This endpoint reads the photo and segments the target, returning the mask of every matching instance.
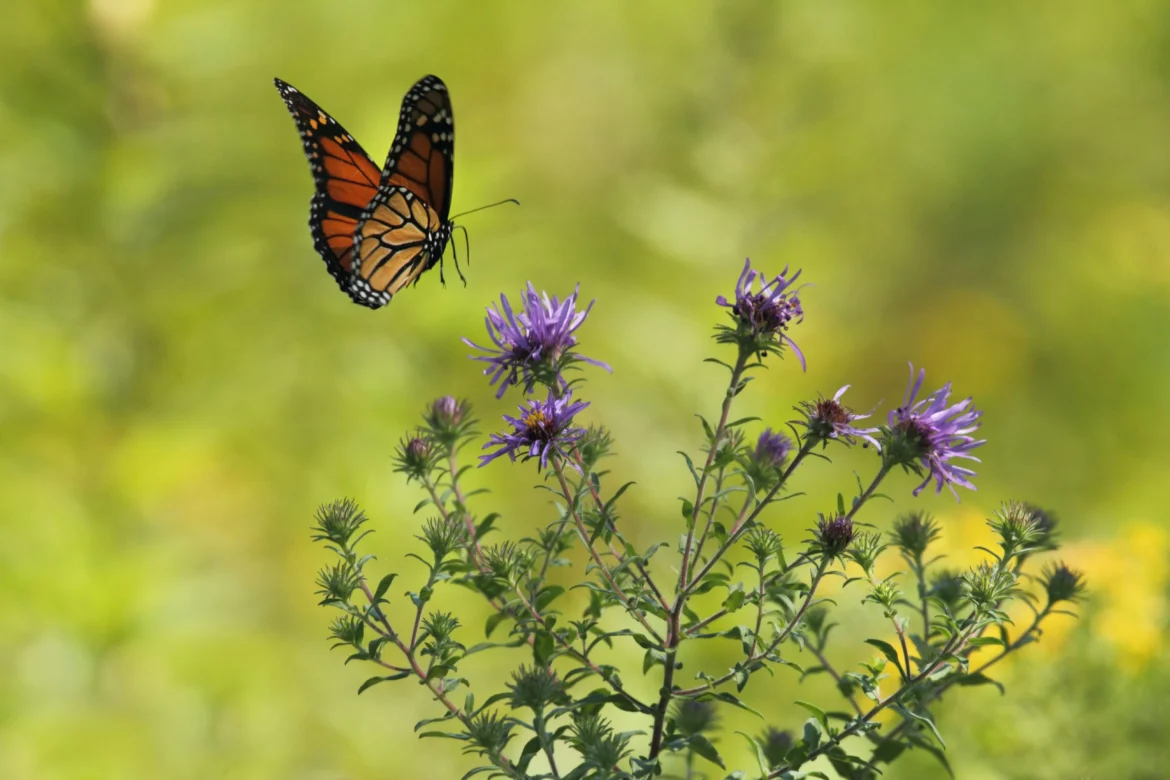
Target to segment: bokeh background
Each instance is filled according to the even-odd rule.
[[[713,352],[714,295],[731,290],[746,255],[775,273],[786,264],[805,269],[807,319],[794,333],[810,359],[804,375],[791,360],[769,372],[744,399],[744,409],[782,425],[795,402],[850,382],[856,407],[900,401],[910,360],[986,409],[978,493],[910,498],[911,478],[899,476],[866,519],[884,528],[898,510],[929,508],[947,524],[943,551],[967,564],[986,515],[1004,498],[1028,498],[1060,514],[1068,561],[1086,572],[1093,594],[1078,625],[1067,618],[998,674],[1009,690],[961,690],[939,718],[959,778],[1163,777],[1170,762],[1167,635],[1170,549],[1165,493],[1170,454],[1170,6],[1160,0],[1001,2],[671,2],[512,3],[243,0],[11,0],[0,31],[0,778],[361,778],[458,776],[472,765],[449,743],[417,741],[410,727],[436,707],[406,682],[354,694],[368,672],[329,652],[312,580],[326,556],[307,539],[316,504],[353,495],[375,518],[374,552],[409,585],[417,492],[391,475],[391,449],[431,398],[450,391],[469,397],[489,422],[512,405],[494,398],[458,337],[481,335],[483,306],[528,281],[564,295],[576,284],[598,304],[582,333],[583,350],[615,370],[590,372],[588,419],[613,426],[620,454],[612,465],[637,481],[623,512],[640,542],[674,538],[685,473],[674,450],[699,446],[693,412],[714,409],[722,376],[700,360]],[[403,91],[428,71],[448,81],[458,119],[455,211],[514,196],[523,203],[466,217],[473,253],[466,287],[431,275],[376,314],[349,304],[325,273],[305,229],[311,182],[292,123],[270,82],[279,75],[322,103],[380,162],[391,140]],[[493,491],[476,509],[502,511],[511,535],[549,521],[548,494],[532,490],[533,471],[498,462],[470,478]],[[793,543],[832,496],[874,465],[862,456],[807,469],[799,498],[769,519]],[[780,726],[800,727],[796,697],[834,702],[828,686],[782,673],[753,683],[750,700]],[[857,596],[843,598],[840,663],[864,657],[855,646],[875,625]],[[930,757],[912,757],[889,772],[895,778],[944,776]],[[468,673],[503,675],[517,658],[483,655]],[[734,765],[748,765],[742,741],[730,735],[720,745]],[[475,640],[484,612],[459,604]],[[755,732],[761,722],[729,712],[727,724]],[[704,660],[725,669],[734,648]]]

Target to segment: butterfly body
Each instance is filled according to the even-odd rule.
[[[449,215],[453,179],[454,123],[448,91],[440,78],[428,75],[416,83],[404,96],[397,132],[384,165],[379,169],[358,143],[337,121],[294,87],[276,78],[275,83],[298,127],[317,189],[310,204],[309,223],[316,249],[323,258],[329,273],[354,302],[375,309],[385,305],[405,286],[418,281],[422,273],[440,263],[452,230]]]

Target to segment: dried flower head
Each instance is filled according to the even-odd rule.
[[[814,545],[820,553],[830,558],[840,557],[849,547],[855,538],[856,533],[852,519],[844,515],[834,515],[828,518],[823,515],[819,519],[814,538]]]
[[[937,493],[946,485],[958,500],[954,485],[975,489],[969,478],[975,476],[975,472],[950,462],[957,458],[979,461],[969,451],[986,443],[969,435],[978,429],[981,412],[974,410],[969,399],[947,406],[952,387],[949,383],[920,401],[916,401],[925,375],[922,369],[915,378],[911,365],[911,379],[903,405],[890,413],[886,432],[885,449],[888,462],[910,468],[920,474],[926,472],[926,478],[912,493],[917,496],[933,479],[937,484]]]
[[[840,399],[851,385],[844,385],[830,398],[821,397],[815,402],[801,402],[800,408],[805,414],[805,420],[799,422],[807,428],[810,437],[825,444],[832,440],[840,441],[848,445],[854,444],[859,438],[879,449],[880,445],[874,436],[880,429],[876,427],[860,428],[855,426],[854,422],[869,418],[873,413],[859,414],[843,404]]]
[[[578,288],[563,301],[546,293],[538,293],[530,282],[521,294],[522,309],[515,311],[505,295],[501,294],[499,306],[488,307],[485,321],[489,337],[494,346],[480,346],[465,338],[463,343],[488,354],[471,357],[489,364],[483,374],[490,376],[491,384],[499,383],[497,398],[502,396],[509,386],[523,384],[525,393],[530,393],[537,384],[553,387],[562,384],[564,370],[575,362],[584,362],[610,370],[606,364],[585,357],[571,350],[577,343],[574,333],[585,320],[592,306],[592,302],[582,311],[577,310]]]

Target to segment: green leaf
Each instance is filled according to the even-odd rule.
[[[379,583],[374,593],[374,603],[378,603],[388,590],[397,575],[392,573],[383,577]]]
[[[888,643],[884,641],[876,639],[866,639],[864,642],[879,649],[886,658],[894,664],[904,678],[906,677],[906,673],[902,668],[897,651]]]
[[[713,699],[740,708],[753,714],[761,719],[765,718],[762,714],[753,708],[745,704],[732,694],[725,692],[709,692],[700,695],[697,700],[706,700]]]
[[[728,595],[721,605],[729,614],[737,611],[743,606],[746,596],[742,583],[736,583],[730,591]]]
[[[383,682],[407,678],[410,674],[409,670],[385,676],[377,676],[369,678],[359,687],[358,692],[359,695],[368,689]]]
[[[554,651],[555,644],[553,636],[547,631],[537,631],[534,635],[533,651],[535,663],[539,666],[547,666],[550,659]]]
[[[931,719],[913,712],[907,708],[896,704],[893,708],[907,719],[917,721],[926,724],[933,733],[940,745],[945,749],[946,745],[944,739]]]
[[[794,703],[810,712],[821,726],[827,735],[829,733],[828,718],[826,713],[822,709],[815,705],[801,700],[796,700]]]
[[[566,590],[562,587],[557,585],[553,585],[545,588],[539,593],[534,602],[534,606],[537,612],[542,613],[547,606]]]
[[[690,528],[693,521],[694,507],[691,501],[683,499],[682,503],[681,512],[682,516],[686,519],[688,528]]]
[[[890,763],[900,755],[906,748],[906,744],[893,739],[887,739],[880,744],[874,751],[870,760],[875,763]]]
[[[497,612],[488,617],[485,624],[485,636],[489,638],[495,629],[507,616],[505,613]]]
[[[697,486],[700,480],[699,476],[690,457],[686,452],[678,451],[678,454],[682,455],[693,478]]]
[[[688,745],[692,751],[703,758],[716,764],[721,768],[726,768],[722,759],[716,749],[708,739],[700,734],[695,734],[688,739]]]
[[[810,718],[804,723],[802,732],[804,742],[810,751],[814,751],[819,747],[820,743],[821,732],[816,718]]]
[[[988,677],[984,674],[980,672],[966,675],[957,678],[956,683],[961,686],[975,686],[989,684],[995,685],[1001,694],[1005,694],[1005,689],[1002,684]]]
[[[770,770],[770,765],[764,752],[762,743],[758,738],[741,731],[734,732],[738,734],[748,741],[754,752],[761,775],[766,776]]]

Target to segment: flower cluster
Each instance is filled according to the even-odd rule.
[[[773,727],[748,735],[764,780],[819,775],[808,768],[826,760],[844,774],[875,776],[897,756],[938,736],[934,706],[952,690],[995,681],[984,670],[1041,636],[1045,621],[1082,599],[1086,587],[1081,572],[1050,561],[1037,577],[1026,564],[1058,547],[1054,515],[1029,503],[1007,502],[987,521],[999,539],[998,548],[981,547],[983,561],[966,570],[939,569],[936,543],[947,526],[920,509],[882,520],[873,516],[899,466],[922,479],[911,492],[918,497],[928,485],[974,488],[974,472],[956,463],[974,458],[981,415],[968,399],[952,404],[950,383],[922,397],[925,372],[913,373],[903,402],[880,427],[842,401],[849,385],[800,403],[787,431],[733,408],[768,361],[791,348],[804,369],[805,357],[788,334],[804,317],[794,273],[768,278],[747,262],[738,278],[734,301],[715,299],[732,321],[716,327],[716,342],[734,347],[735,360],[708,359],[730,373],[715,414],[703,416],[700,450],[681,452],[691,479],[681,500],[679,543],[640,539],[650,528],[630,528],[629,518],[654,512],[623,497],[635,482],[617,483],[603,465],[613,437],[605,427],[577,422],[590,403],[574,398],[582,380],[567,375],[581,364],[608,367],[577,352],[577,335],[593,306],[578,307],[578,290],[562,300],[527,285],[515,308],[504,295],[487,310],[487,348],[466,339],[498,397],[516,387],[519,407],[481,447],[479,466],[499,460],[536,461],[553,509],[527,536],[486,543],[498,514],[478,508],[485,490],[463,490],[463,449],[478,438],[469,402],[446,395],[432,402],[395,450],[394,465],[423,495],[414,512],[426,511],[416,537],[431,555],[408,554],[426,578],[398,604],[395,573],[369,579],[374,558],[355,549],[368,532],[365,516],[351,500],[338,501],[320,510],[314,537],[339,557],[318,576],[320,604],[343,611],[329,631],[336,645],[375,670],[358,692],[387,681],[413,679],[442,705],[422,736],[451,736],[486,764],[467,773],[509,777],[615,778],[704,775],[700,760],[723,768],[724,706],[745,706],[739,696],[756,673],[808,651],[833,678],[848,708],[799,702],[814,716],[794,731]],[[871,462],[869,479],[858,473],[856,492],[838,493],[795,551],[777,531],[769,510],[779,504],[799,514],[809,481],[799,467],[842,450],[829,442],[860,446]],[[821,584],[836,577],[884,620],[884,638],[866,638],[868,662],[835,669],[836,653],[829,651],[833,600]],[[490,616],[473,643],[457,613],[427,609],[438,590],[451,584],[481,599]],[[472,690],[463,659],[490,647],[522,657],[513,674]],[[737,638],[742,654],[730,665],[706,666],[692,643]],[[1013,624],[1011,602],[1020,597],[1033,605],[1033,622]],[[851,711],[846,722],[830,725],[829,711]],[[880,746],[858,755],[852,747],[871,740]],[[626,684],[639,666],[646,684]],[[677,675],[683,661],[699,668]],[[629,731],[613,726],[641,720]]]
[[[500,399],[510,386],[520,386],[525,394],[531,394],[538,385],[547,388],[547,400],[529,400],[520,407],[520,417],[503,416],[511,430],[493,434],[484,449],[496,448],[494,452],[481,456],[480,467],[505,454],[513,460],[537,458],[541,469],[548,469],[551,458],[569,459],[569,453],[584,435],[584,429],[572,425],[574,416],[590,404],[572,400],[572,385],[564,374],[580,362],[611,370],[607,364],[584,356],[573,350],[577,343],[575,333],[588,316],[593,303],[578,311],[579,286],[564,300],[536,290],[530,281],[520,296],[522,307],[517,311],[502,293],[499,304],[488,307],[485,323],[492,346],[481,346],[464,337],[464,343],[487,354],[470,356],[489,365],[484,371],[491,385],[499,385],[496,397]]]

